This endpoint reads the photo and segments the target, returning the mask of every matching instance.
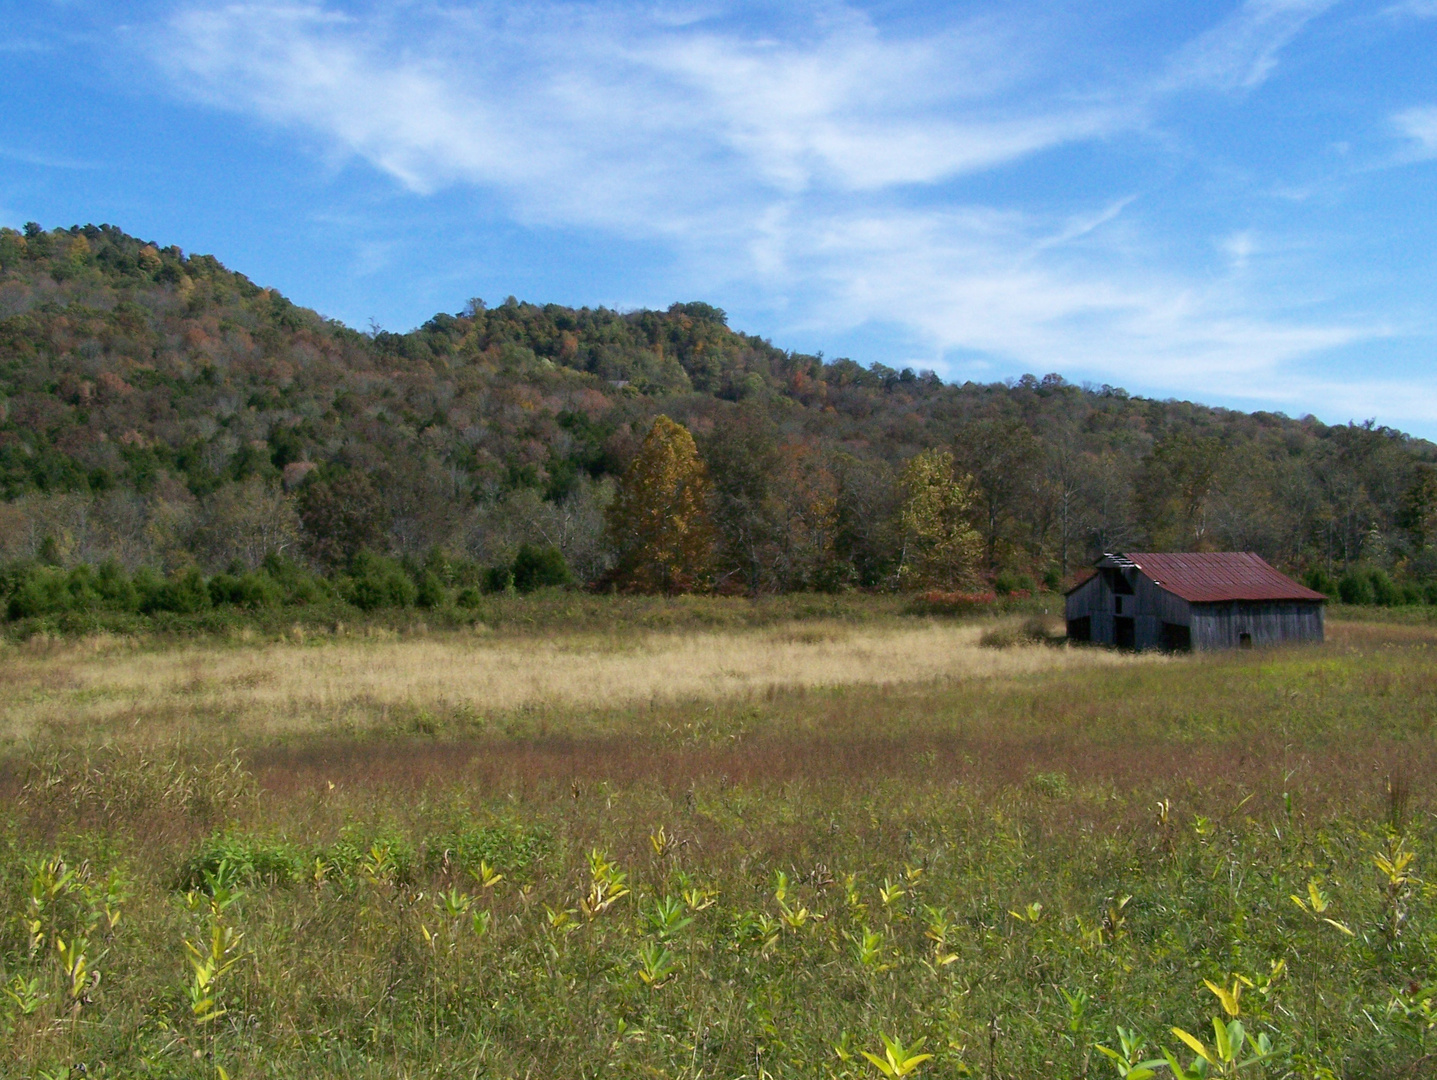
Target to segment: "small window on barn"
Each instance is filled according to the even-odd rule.
[[[1248,632],[1241,632],[1239,635],[1239,648],[1244,649],[1251,649],[1253,646],[1252,635]]]
[[[1114,597],[1114,613],[1120,615],[1124,613],[1124,598],[1121,594]]]

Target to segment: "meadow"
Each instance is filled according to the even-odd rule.
[[[1433,837],[1437,625],[1339,612],[1322,647],[1200,656],[1130,656],[1027,640],[1012,621],[937,619],[844,605],[758,613],[741,600],[636,610],[606,623],[600,598],[566,623],[535,602],[475,626],[277,627],[190,640],[158,635],[37,636],[0,645],[0,1075],[142,1077],[930,1077],[1045,1078],[1238,1075],[1261,1077],[1413,1077],[1437,1074]]]

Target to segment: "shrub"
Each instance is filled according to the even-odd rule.
[[[1402,603],[1402,594],[1400,588],[1384,570],[1374,568],[1368,575],[1371,586],[1372,602],[1382,606],[1394,606]]]
[[[283,603],[283,594],[278,585],[263,572],[251,572],[239,578],[238,603],[243,607],[254,609],[278,607]]]
[[[432,570],[424,570],[419,577],[416,590],[416,602],[419,607],[429,609],[440,607],[444,604],[446,597],[444,587],[438,576]]]
[[[482,602],[482,594],[478,589],[471,586],[461,590],[456,598],[455,604],[462,609],[471,610],[478,608]]]
[[[394,570],[386,573],[372,573],[353,581],[350,591],[350,601],[363,610],[370,611],[385,607],[409,607],[415,600],[417,591],[411,579],[401,571]]]
[[[386,831],[371,832],[356,826],[346,826],[335,843],[305,848],[285,841],[238,833],[218,833],[202,841],[197,850],[178,867],[170,883],[176,890],[205,889],[222,862],[238,882],[282,887],[308,879],[318,861],[326,866],[328,880],[349,879],[362,871],[366,863],[374,863],[376,852],[381,852],[394,882],[411,882],[420,863],[409,840]],[[517,828],[508,830],[495,829],[493,838],[482,837],[472,846],[476,868],[480,857],[503,870],[522,870],[538,857],[548,843],[547,834],[528,834]]]
[[[348,591],[350,601],[363,610],[371,611],[386,607],[404,608],[413,605],[417,596],[417,589],[413,580],[396,561],[364,552],[355,557],[353,568],[354,576]]]
[[[1000,571],[994,578],[993,584],[994,592],[999,596],[1006,597],[1020,587],[1018,576],[1008,571]]]
[[[496,593],[508,591],[514,586],[514,572],[512,566],[506,565],[497,565],[487,569],[484,574],[483,581],[483,588],[486,593]]]
[[[12,619],[106,609],[131,612],[139,609],[140,597],[137,589],[117,563],[108,561],[96,570],[82,563],[67,572],[55,567],[25,563],[11,564],[0,577],[0,592],[8,594],[6,609],[8,617]]]
[[[446,871],[469,872],[477,869],[481,861],[500,871],[511,874],[525,870],[537,863],[551,851],[553,844],[552,836],[546,830],[515,825],[491,825],[462,828],[436,836],[426,844],[424,867],[431,872]]]
[[[1349,571],[1343,576],[1338,585],[1338,594],[1343,603],[1350,604],[1369,604],[1373,602],[1370,576],[1353,571]]]
[[[306,863],[305,854],[293,845],[237,834],[216,834],[203,841],[198,850],[177,869],[172,885],[179,890],[204,889],[210,876],[216,874],[221,863],[225,863],[238,880],[276,885],[289,885],[301,875]]]
[[[283,603],[290,605],[301,605],[315,603],[323,599],[328,591],[328,582],[314,575],[298,564],[276,553],[270,553],[263,562],[263,570],[279,589],[283,596]]]
[[[1304,575],[1304,583],[1309,588],[1322,593],[1329,597],[1335,597],[1339,595],[1339,584],[1336,578],[1328,571],[1320,567],[1312,567]]]
[[[133,576],[132,583],[138,597],[138,610],[147,613],[159,610],[159,598],[164,588],[164,580],[149,567],[140,567]]]
[[[210,596],[203,577],[197,569],[192,569],[178,573],[146,597],[142,608],[146,613],[169,612],[180,614],[192,614],[211,608]]]
[[[982,635],[979,643],[981,647],[994,648],[1005,648],[1021,645],[1048,643],[1050,639],[1046,626],[1041,618],[1031,617],[1019,626],[1008,625],[992,628]]]
[[[99,567],[95,582],[95,586],[105,605],[114,610],[129,612],[139,611],[140,595],[133,582],[118,563],[113,560],[108,560]]]
[[[413,882],[418,863],[414,847],[405,837],[383,829],[373,832],[355,824],[343,827],[339,841],[314,851],[311,858],[320,858],[330,866],[335,877],[348,877],[360,872],[367,863],[372,863],[376,852],[382,853],[389,866],[389,875],[396,884]]]
[[[520,547],[514,564],[513,583],[518,591],[526,593],[542,588],[568,585],[573,583],[573,576],[560,550],[552,545],[533,545],[525,544]]]
[[[82,564],[73,568],[66,577],[65,588],[69,595],[68,606],[69,610],[90,610],[100,606],[102,598],[98,590],[95,574],[88,565]]]
[[[235,603],[234,595],[237,591],[238,579],[230,574],[217,574],[209,580],[207,588],[212,606],[218,606]]]
[[[71,609],[71,597],[64,572],[44,567],[35,567],[19,581],[11,595],[7,607],[8,618],[15,619],[62,613]]]

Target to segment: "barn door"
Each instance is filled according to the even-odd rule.
[[[1186,625],[1164,622],[1162,626],[1162,638],[1164,650],[1170,652],[1191,651],[1191,639],[1190,628]]]

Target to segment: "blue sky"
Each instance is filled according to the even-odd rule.
[[[1308,0],[1214,3],[729,4],[99,3],[0,0],[0,223],[114,223],[142,237],[205,253],[351,326],[403,330],[479,296],[633,308],[701,298],[727,309],[731,324],[792,348],[987,381],[1049,371],[1146,394],[1346,420],[1372,418],[1437,438],[1437,0],[1366,4]]]

